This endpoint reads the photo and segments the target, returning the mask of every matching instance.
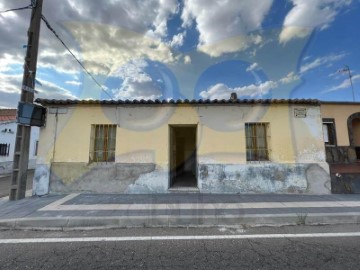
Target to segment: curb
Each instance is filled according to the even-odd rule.
[[[335,213],[297,214],[255,215],[226,215],[216,216],[212,215],[206,216],[165,215],[161,216],[133,216],[103,217],[79,217],[45,218],[30,218],[8,219],[0,220],[0,229],[18,229],[23,230],[27,229],[34,230],[73,230],[96,229],[124,228],[147,227],[208,227],[231,226],[246,226],[250,227],[269,226],[302,225],[326,225],[349,224],[360,224],[360,213],[355,213]]]

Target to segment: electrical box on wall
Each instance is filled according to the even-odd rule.
[[[42,127],[45,125],[46,113],[46,108],[31,103],[19,102],[17,113],[17,122],[20,124],[30,126],[35,126]]]

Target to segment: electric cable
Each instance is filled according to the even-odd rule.
[[[83,69],[89,76],[101,89],[111,100],[112,98],[112,97],[105,89],[95,78],[85,67],[81,61],[77,59],[77,58],[67,45],[64,42],[52,27],[45,17],[46,16],[42,15],[42,19],[46,25],[47,27],[55,36],[62,44],[73,57],[79,64]]]
[[[10,12],[12,11],[16,11],[28,9],[32,9],[33,8],[32,4],[29,5],[25,7],[17,8],[15,8],[2,11],[0,11],[0,13]]]

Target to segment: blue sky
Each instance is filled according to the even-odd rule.
[[[208,99],[218,99],[229,98],[231,92],[236,92],[239,98],[314,98],[322,100],[353,101],[349,77],[344,73],[336,72],[346,65],[351,69],[356,101],[360,101],[360,37],[358,28],[360,24],[360,0],[354,0],[218,0],[166,1],[156,0],[140,1],[128,0],[100,1],[79,0],[49,1],[44,0],[43,13],[54,28],[91,73],[114,99]],[[91,99],[105,99],[109,98],[85,73],[46,27],[42,23],[37,78],[42,83],[36,87],[39,92],[35,97],[63,99],[72,98]],[[26,39],[30,10],[0,13],[0,34],[2,38],[0,45],[0,107],[16,107],[21,86]],[[25,6],[31,2],[26,0],[0,1],[0,10]]]

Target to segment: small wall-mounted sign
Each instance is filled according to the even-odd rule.
[[[39,92],[34,89],[25,85],[22,85],[22,90],[33,93],[37,93]]]
[[[306,118],[307,114],[307,109],[305,108],[294,108],[294,117],[297,118]]]

